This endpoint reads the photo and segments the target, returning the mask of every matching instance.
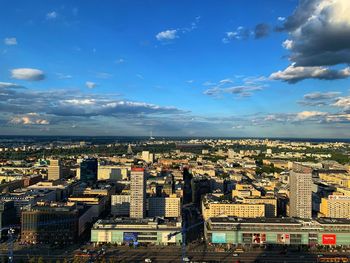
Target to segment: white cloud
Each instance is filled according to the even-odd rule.
[[[160,41],[172,40],[179,37],[177,35],[177,30],[175,29],[171,30],[167,30],[160,32],[156,35],[156,39]]]
[[[283,70],[270,74],[270,79],[281,80],[290,83],[295,83],[302,80],[310,78],[327,80],[342,79],[346,78],[350,76],[350,67],[345,68],[341,70],[333,70],[326,67],[299,67],[292,65]]]
[[[56,11],[54,11],[47,13],[46,16],[47,19],[50,20],[56,19],[58,15]]]
[[[337,107],[344,109],[342,110],[350,110],[350,96],[346,97],[341,97],[336,100],[336,102],[331,105]]]
[[[87,81],[86,80],[86,84],[85,82],[87,88],[92,89],[98,86],[97,85],[95,82]]]
[[[25,88],[22,86],[14,83],[4,82],[0,82],[0,89],[10,89],[21,88]]]
[[[45,75],[43,71],[38,69],[28,68],[18,68],[16,69],[12,69],[11,72],[11,77],[17,79],[23,80],[36,81],[43,80],[45,77]]]
[[[282,44],[282,46],[286,49],[292,49],[293,47],[293,42],[294,44],[293,40],[286,39]]]
[[[9,46],[13,45],[17,45],[18,43],[17,44],[17,39],[14,37],[8,37],[10,38],[5,38],[4,41],[5,45],[9,45]]]
[[[277,20],[282,22],[286,20],[286,18],[285,17],[281,17],[281,16],[277,18]]]

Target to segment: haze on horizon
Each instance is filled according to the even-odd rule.
[[[276,0],[222,1],[152,1],[83,1],[39,1],[3,0],[0,11],[0,135],[111,135],[148,136],[152,131],[154,136],[192,136],[350,138],[350,0],[300,0],[280,1]]]

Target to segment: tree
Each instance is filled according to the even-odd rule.
[[[39,257],[37,263],[44,263],[44,261],[42,257]]]

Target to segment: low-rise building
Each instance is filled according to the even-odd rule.
[[[251,245],[262,245],[266,244],[283,245],[307,245],[311,246],[318,245],[333,245],[350,246],[350,220],[342,219],[338,219],[320,218],[315,220],[288,218],[246,218],[246,219],[231,217],[218,217],[214,218],[210,218],[206,223],[204,228],[206,241],[212,244]]]
[[[175,245],[179,245],[182,239],[181,234],[174,234],[181,232],[181,222],[177,221],[169,221],[156,218],[152,219],[148,218],[144,219],[120,218],[108,220],[98,220],[93,226],[91,230],[91,242],[98,244],[110,243],[115,244],[138,244]]]

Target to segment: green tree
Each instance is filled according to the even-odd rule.
[[[44,261],[42,257],[39,257],[37,261],[37,263],[44,263]]]

